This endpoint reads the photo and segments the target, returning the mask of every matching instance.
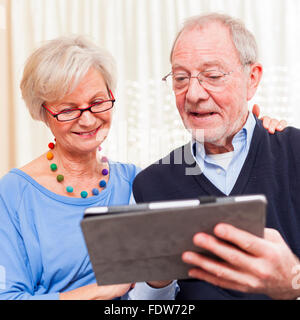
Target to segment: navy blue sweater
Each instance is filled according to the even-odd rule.
[[[300,130],[290,127],[281,132],[277,132],[273,135],[268,133],[262,126],[262,122],[256,119],[256,124],[248,155],[230,196],[248,194],[265,194],[268,201],[266,226],[278,230],[294,253],[300,258]],[[137,203],[153,201],[188,199],[195,197],[211,195],[218,196],[226,196],[207,179],[204,174],[192,175],[185,175],[186,169],[197,166],[191,155],[183,157],[183,164],[174,164],[174,154],[182,153],[191,148],[184,146],[170,153],[169,157],[170,161],[166,165],[166,158],[162,159],[157,163],[150,166],[138,174],[133,185],[134,196]],[[268,299],[267,295],[249,294],[231,290],[225,290],[202,281],[194,280],[179,280],[180,291],[176,298],[180,300],[193,299]]]

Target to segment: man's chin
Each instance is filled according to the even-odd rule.
[[[226,130],[224,130],[224,128],[204,129],[198,129],[192,128],[194,129],[187,129],[191,134],[194,140],[195,140],[200,143],[204,143],[219,144],[219,141],[224,139],[224,137],[226,134]]]

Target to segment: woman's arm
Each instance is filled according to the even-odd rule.
[[[0,193],[0,284],[0,300],[56,300],[61,299],[68,300],[83,299],[87,300],[102,299],[111,299],[122,296],[131,288],[130,284],[106,286],[97,286],[97,284],[87,285],[71,291],[61,293],[57,292],[44,294],[37,294],[39,286],[42,285],[42,270],[37,270],[36,266],[29,258],[23,238],[22,233],[27,231],[21,225],[17,214],[18,202],[13,206],[3,198],[6,196]]]
[[[263,127],[269,131],[269,133],[274,134],[276,130],[277,131],[283,131],[287,126],[287,122],[284,120],[280,120],[280,121],[276,119],[268,117],[269,116],[265,116],[261,117],[261,119],[263,122]],[[254,104],[252,111],[253,115],[254,114],[258,119],[260,114],[260,109],[258,105],[256,104]]]
[[[99,286],[96,284],[91,284],[75,289],[71,291],[65,292],[59,294],[59,299],[62,300],[108,300],[125,295],[132,285],[130,284],[113,285]]]
[[[3,198],[3,194],[0,194],[0,264],[3,271],[2,275],[0,291],[0,300],[54,300],[58,299],[58,293],[51,293],[40,295],[35,294],[37,285],[32,274],[31,267],[25,247],[25,246],[22,236],[22,230],[16,213],[16,209],[9,207]]]

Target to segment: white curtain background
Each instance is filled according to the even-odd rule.
[[[2,157],[0,171],[1,175],[12,167],[22,166],[47,150],[47,145],[53,138],[48,128],[43,124],[32,120],[21,98],[19,85],[25,61],[31,52],[45,41],[62,35],[75,34],[84,34],[99,45],[108,49],[116,59],[118,68],[118,87],[115,93],[116,100],[114,119],[110,134],[103,146],[103,153],[115,160],[134,163],[142,167],[146,166],[165,155],[172,149],[188,141],[189,136],[184,130],[177,112],[173,97],[165,88],[161,78],[170,71],[169,54],[173,40],[184,19],[190,16],[212,11],[216,11],[229,14],[243,20],[248,28],[256,35],[260,53],[260,59],[264,67],[263,81],[257,94],[248,106],[258,103],[263,113],[279,119],[286,119],[290,125],[300,127],[299,107],[300,103],[300,27],[299,23],[300,11],[300,0],[295,0],[0,0],[0,40],[6,54],[1,59],[1,67],[7,71],[1,73],[1,112],[3,116],[0,121]]]

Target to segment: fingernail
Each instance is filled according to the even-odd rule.
[[[189,277],[193,277],[191,278],[195,277],[195,273],[193,271],[189,271],[188,273]]]
[[[195,236],[195,241],[198,243],[196,244],[201,244],[205,243],[205,236],[201,235],[203,234],[199,234]]]
[[[224,236],[225,234],[225,230],[224,226],[221,225],[216,227],[216,231],[219,236]]]
[[[188,262],[192,260],[192,258],[191,254],[187,253],[184,253],[182,257],[184,261],[187,261]]]

